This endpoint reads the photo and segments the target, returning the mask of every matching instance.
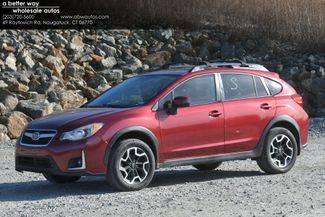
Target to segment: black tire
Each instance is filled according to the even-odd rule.
[[[298,149],[297,143],[295,138],[294,136],[288,129],[280,127],[275,127],[270,130],[266,139],[265,140],[261,156],[257,159],[257,163],[260,168],[261,169],[265,172],[269,174],[274,174],[285,173],[289,171],[294,165],[297,157]],[[279,166],[274,163],[271,157],[271,143],[273,139],[278,136],[280,139],[281,135],[284,135],[291,140],[292,156],[290,161],[286,166],[282,167]]]
[[[216,163],[204,164],[193,165],[193,167],[201,171],[213,170],[219,167],[222,163],[223,162],[214,162]]]
[[[48,181],[52,183],[59,184],[72,183],[77,181],[82,177],[78,176],[68,176],[56,175],[49,173],[43,173],[43,175]]]
[[[110,155],[108,165],[108,170],[106,176],[107,182],[114,188],[118,190],[125,191],[130,191],[139,190],[149,185],[153,177],[155,169],[155,158],[153,152],[147,144],[141,140],[137,139],[126,139],[118,142],[114,149]],[[146,166],[142,166],[142,168],[146,168],[147,175],[142,177],[144,179],[140,181],[138,178],[138,182],[134,183],[128,183],[129,174],[133,175],[137,174],[139,176],[140,172],[137,172],[139,168],[141,171],[141,166],[139,167],[136,166],[132,170],[130,164],[126,166],[130,172],[126,173],[120,171],[120,164],[122,161],[123,156],[127,153],[127,149],[133,151],[135,148],[146,154]],[[134,160],[134,165],[136,165],[140,157],[138,160]]]

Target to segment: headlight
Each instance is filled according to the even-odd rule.
[[[93,123],[95,124],[90,124],[73,130],[71,131],[62,133],[60,140],[69,140],[74,141],[84,139],[89,137],[95,134],[98,130],[102,128],[103,124],[101,123]]]

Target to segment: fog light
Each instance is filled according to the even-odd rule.
[[[85,169],[85,158],[84,151],[82,151],[82,155],[79,157],[70,159],[68,165],[68,169],[71,170],[78,170]]]

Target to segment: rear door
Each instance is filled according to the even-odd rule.
[[[269,93],[267,89],[263,77],[248,74],[232,73],[221,73],[220,75],[222,83],[224,112],[225,116],[225,153],[231,153],[249,151],[255,148],[259,140],[264,129],[269,122],[275,115],[275,100]]]
[[[190,107],[179,108],[176,115],[168,115],[162,108],[157,113],[160,124],[162,141],[161,151],[163,156],[163,161],[215,155],[223,152],[224,136],[224,122],[223,105],[218,100],[216,89],[216,85],[215,74],[210,74],[206,75],[202,75],[190,78],[177,87],[160,102],[160,106],[161,108],[164,102],[179,96],[188,97],[190,101]]]

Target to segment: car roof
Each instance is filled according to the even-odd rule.
[[[278,77],[278,75],[269,71],[263,66],[258,64],[250,63],[246,63],[239,60],[233,61],[225,61],[211,62],[213,63],[208,62],[204,62],[198,65],[180,64],[170,64],[166,66],[163,66],[163,69],[143,74],[144,75],[172,75],[189,76],[207,73],[219,72],[228,73],[246,73],[264,76],[269,77]]]

